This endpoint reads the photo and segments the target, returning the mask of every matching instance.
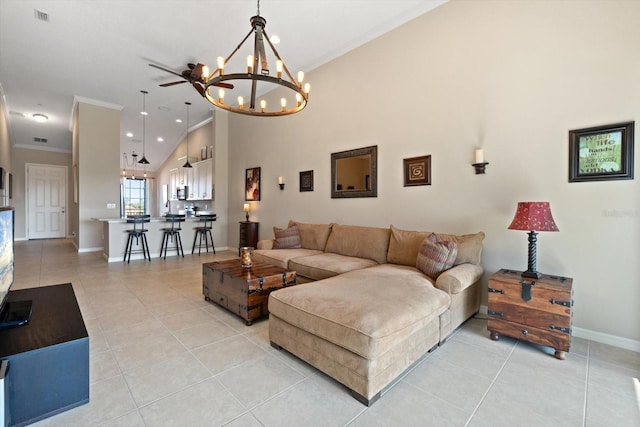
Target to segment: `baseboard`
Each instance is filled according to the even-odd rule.
[[[572,327],[572,336],[592,341],[638,352],[640,352],[640,341],[638,341],[626,338],[595,331],[573,326]],[[479,313],[486,315],[487,313],[487,305],[481,305],[480,308]]]
[[[114,262],[123,262],[123,254],[116,257],[108,257],[104,253],[103,256],[109,263]],[[216,247],[216,252],[224,251],[229,250],[237,251],[237,248],[233,247]],[[144,259],[142,253],[136,253],[131,255],[131,260],[140,260]],[[159,252],[151,252],[150,255],[151,258],[160,258]],[[177,256],[175,250],[168,252],[167,256],[169,258]],[[184,251],[185,256],[191,256],[191,249]],[[201,253],[204,255],[206,252]],[[192,255],[197,256],[197,252],[196,254]]]
[[[92,248],[81,248],[83,249],[78,248],[78,253],[83,253],[94,252],[103,251],[104,248],[102,247],[96,247]]]

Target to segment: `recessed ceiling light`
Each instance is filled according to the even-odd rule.
[[[163,111],[170,111],[170,108],[165,106],[160,106],[159,105],[158,110]]]
[[[158,142],[162,142],[165,140],[161,137],[158,137],[157,140]]]
[[[145,115],[145,116],[149,114],[145,111],[141,111],[140,115],[141,113],[141,115]]]
[[[182,123],[182,120],[180,119],[176,119],[177,124],[178,123]]]
[[[126,136],[130,138],[133,137],[133,133],[129,132],[128,133],[127,131]]]
[[[271,36],[269,40],[270,40],[272,44],[278,44],[280,43],[280,39],[278,35],[274,35],[272,36]]]
[[[46,122],[48,119],[48,117],[46,115],[38,113],[34,114],[33,115],[34,120],[40,123]]]

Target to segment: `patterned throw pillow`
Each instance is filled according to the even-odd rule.
[[[282,229],[274,227],[275,242],[274,243],[274,249],[288,249],[301,248],[301,243],[300,234],[297,226],[294,225],[286,229]]]
[[[457,255],[457,244],[452,241],[444,241],[439,239],[436,234],[432,233],[424,239],[419,249],[416,262],[416,267],[426,275],[435,280],[440,274],[453,266]]]

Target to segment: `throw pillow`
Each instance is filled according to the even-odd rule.
[[[288,249],[301,248],[301,243],[300,234],[297,226],[294,225],[286,229],[282,229],[274,227],[275,242],[274,243],[274,249]]]
[[[457,244],[452,241],[441,241],[435,233],[432,233],[425,238],[420,247],[417,256],[416,267],[426,275],[435,280],[440,274],[453,266],[457,255]]]

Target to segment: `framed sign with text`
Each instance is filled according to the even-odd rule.
[[[616,124],[569,131],[569,182],[574,182],[633,179],[634,170],[633,159],[634,131],[634,121]]]

